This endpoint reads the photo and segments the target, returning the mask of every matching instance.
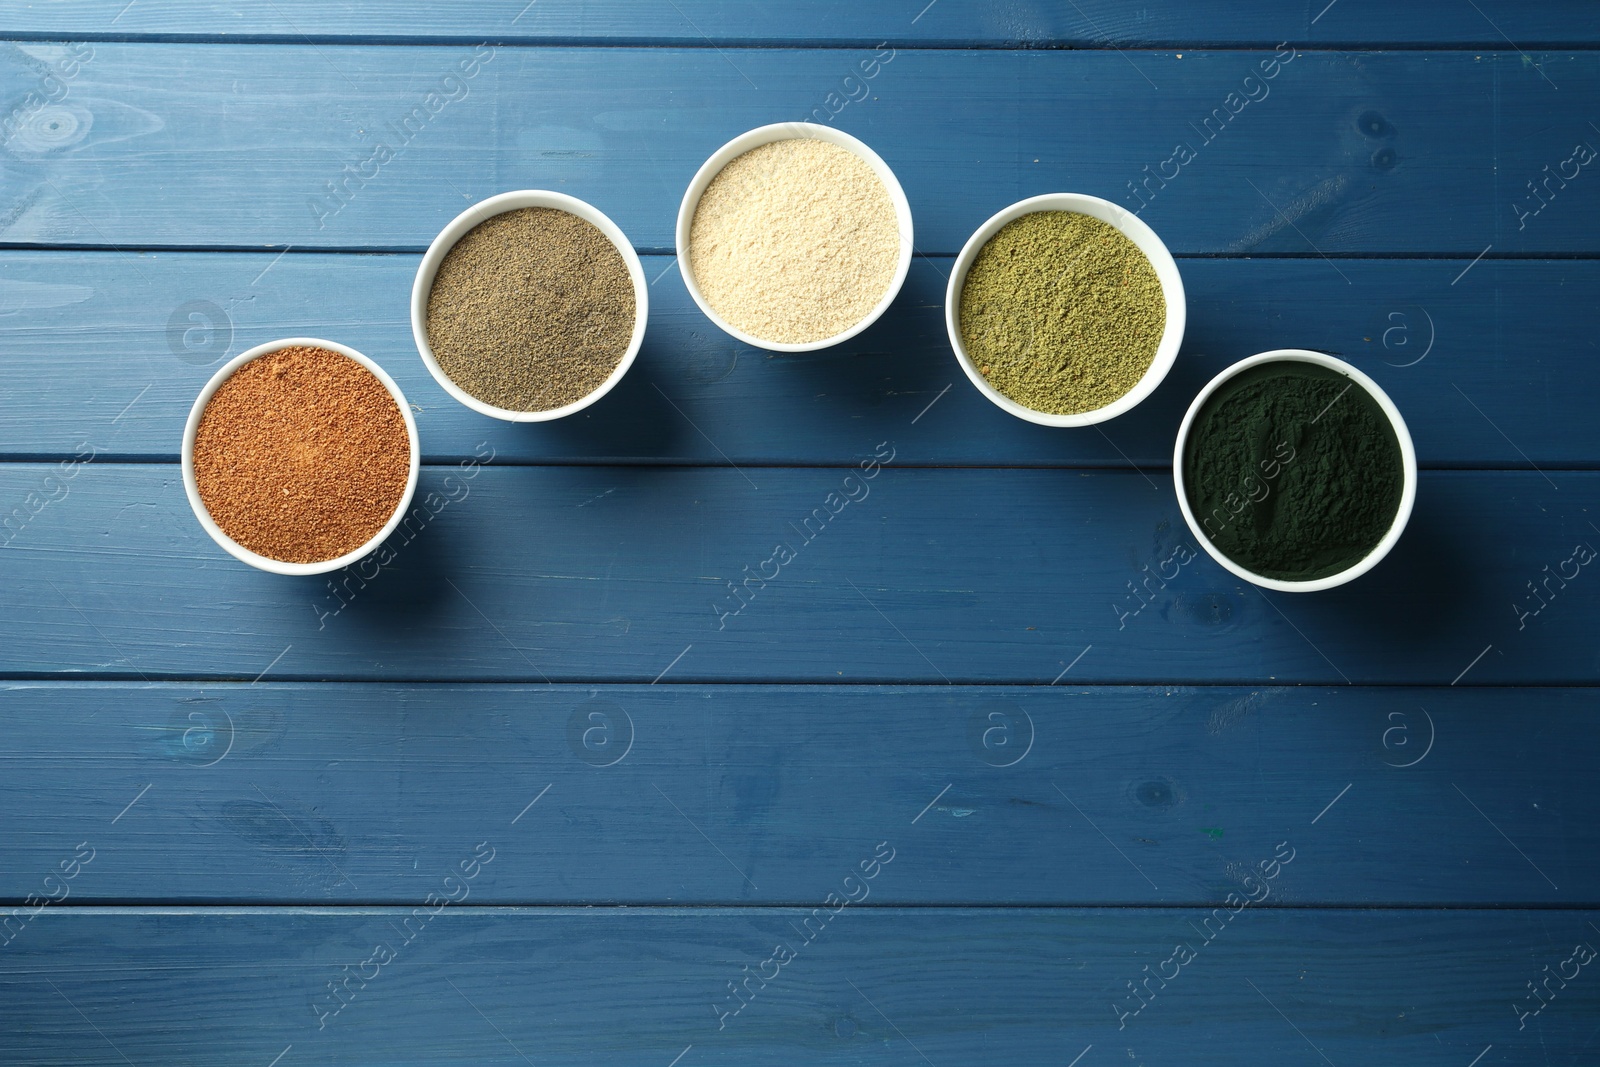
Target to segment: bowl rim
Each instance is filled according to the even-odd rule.
[[[396,381],[373,360],[349,346],[319,338],[295,337],[266,342],[247,350],[220,367],[207,382],[192,405],[185,427],[181,452],[181,469],[186,496],[200,525],[218,545],[240,561],[262,570],[283,575],[314,575],[341,569],[364,558],[391,536],[404,519],[418,485],[421,457],[419,436],[412,410]],[[194,445],[205,408],[220,386],[242,366],[264,356],[292,347],[316,347],[339,353],[371,371],[384,386],[400,409],[410,441],[409,472],[406,487],[388,522],[377,534],[358,548],[333,559],[310,563],[293,563],[270,558],[243,547],[226,534],[211,517],[199,493],[194,466]]]
[[[648,290],[641,263],[628,237],[603,211],[576,197],[551,190],[525,189],[502,192],[486,198],[456,215],[433,239],[418,266],[412,285],[410,316],[413,339],[424,365],[442,388],[459,403],[481,414],[509,422],[543,422],[562,418],[589,407],[611,391],[636,361],[645,334],[648,316]],[[585,396],[560,407],[536,411],[518,411],[493,405],[471,395],[450,379],[438,363],[427,337],[427,303],[439,266],[461,237],[484,221],[507,211],[541,207],[555,208],[576,216],[597,227],[622,256],[634,289],[635,319],[629,346],[607,379]]]
[[[1189,406],[1179,428],[1173,452],[1173,479],[1182,516],[1204,550],[1229,573],[1264,588],[1285,592],[1314,592],[1340,586],[1366,573],[1384,559],[1404,532],[1414,506],[1418,477],[1415,447],[1403,416],[1386,392],[1367,374],[1342,359],[1319,352],[1302,349],[1276,349],[1247,357],[1222,370],[1199,392]],[[1402,496],[1389,529],[1368,554],[1344,570],[1317,579],[1297,581],[1270,578],[1248,570],[1217,549],[1201,528],[1189,505],[1183,479],[1184,454],[1193,421],[1211,395],[1226,382],[1245,370],[1268,362],[1306,362],[1340,372],[1367,391],[1388,418],[1400,447],[1403,470]]]
[[[1138,215],[1113,202],[1089,194],[1060,192],[1035,195],[1011,204],[988,218],[966,241],[953,264],[946,291],[945,318],[949,342],[964,373],[981,394],[1010,415],[1038,424],[1055,427],[1077,427],[1097,424],[1126,413],[1153,393],[1167,376],[1181,348],[1187,317],[1186,296],[1178,266],[1164,242]],[[1026,407],[995,389],[982,374],[965,348],[960,329],[960,298],[969,270],[979,251],[1001,228],[1018,218],[1041,211],[1066,211],[1087,215],[1114,226],[1146,255],[1160,281],[1166,306],[1166,324],[1150,366],[1130,390],[1099,409],[1065,415],[1049,413]]]
[[[876,151],[856,137],[832,127],[803,121],[773,123],[754,128],[730,140],[704,161],[688,185],[678,211],[675,230],[675,252],[680,275],[694,303],[719,328],[740,342],[769,351],[789,353],[810,352],[832,347],[854,338],[876,322],[897,298],[908,275],[914,248],[914,231],[909,201],[895,173]],[[792,139],[817,139],[843,147],[865,161],[886,187],[895,210],[900,242],[896,271],[881,299],[865,317],[839,334],[813,342],[778,342],[757,337],[730,324],[710,306],[694,279],[689,254],[693,218],[706,188],[731,160],[765,144]]]

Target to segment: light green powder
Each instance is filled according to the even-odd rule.
[[[1165,301],[1161,285],[1148,258],[1115,227],[1086,215],[1064,211],[1041,211],[1022,216],[1003,227],[978,251],[960,294],[960,327],[966,351],[992,386],[1007,397],[1031,409],[1054,414],[1076,414],[1104,407],[1130,391],[1150,367],[1165,327]]]

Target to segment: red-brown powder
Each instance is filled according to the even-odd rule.
[[[316,347],[293,347],[274,352],[243,365],[218,388],[204,410],[195,441],[194,463],[198,492],[213,520],[232,540],[256,553],[282,562],[309,563],[334,559],[362,546],[394,516],[410,476],[410,439],[404,418],[392,395],[369,369],[338,353]]]

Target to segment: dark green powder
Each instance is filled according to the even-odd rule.
[[[1307,581],[1341,572],[1367,556],[1393,525],[1405,479],[1401,449],[1389,419],[1366,389],[1338,371],[1302,361],[1273,361],[1248,368],[1222,385],[1209,397],[1191,425],[1183,457],[1183,476],[1190,509],[1217,549],[1250,572],[1278,580]]]

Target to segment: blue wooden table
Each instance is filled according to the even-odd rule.
[[[1600,1063],[1599,576],[1600,464],[1595,306],[1600,280],[1600,15],[1586,2],[1117,4],[1108,0],[754,4],[720,0],[393,2],[372,10],[300,0],[80,0],[9,6],[0,33],[0,1064],[640,1064],[1429,1064]],[[1197,557],[1154,586],[1145,577],[1194,547],[1171,490],[1171,441],[1187,401],[1224,365],[1277,346],[1334,352],[1378,379],[1409,420],[1422,469],[1416,512],[1397,551],[1357,583],[1317,596],[1266,594]],[[431,505],[390,566],[297,580],[250,571],[213,545],[188,511],[176,460],[188,405],[220,361],[260,342],[305,334],[345,342],[381,362],[416,406]],[[1191,318],[1179,363],[1148,403],[1097,430],[1048,430],[1004,416],[966,384],[945,339],[941,303],[953,253],[985,217],[1025,195],[1091,192],[1139,211],[1179,257]],[[410,279],[432,235],[469,203],[515,188],[555,188],[593,202],[631,235],[651,280],[650,328],[637,366],[601,404],[555,425],[497,424],[454,404],[423,370],[406,320]],[[699,163],[750,127],[809,116],[861,136],[897,170],[916,215],[918,256],[885,319],[837,350],[780,357],[735,343],[694,309],[671,257],[676,204]],[[879,472],[773,579],[744,582],[867,459]]]

